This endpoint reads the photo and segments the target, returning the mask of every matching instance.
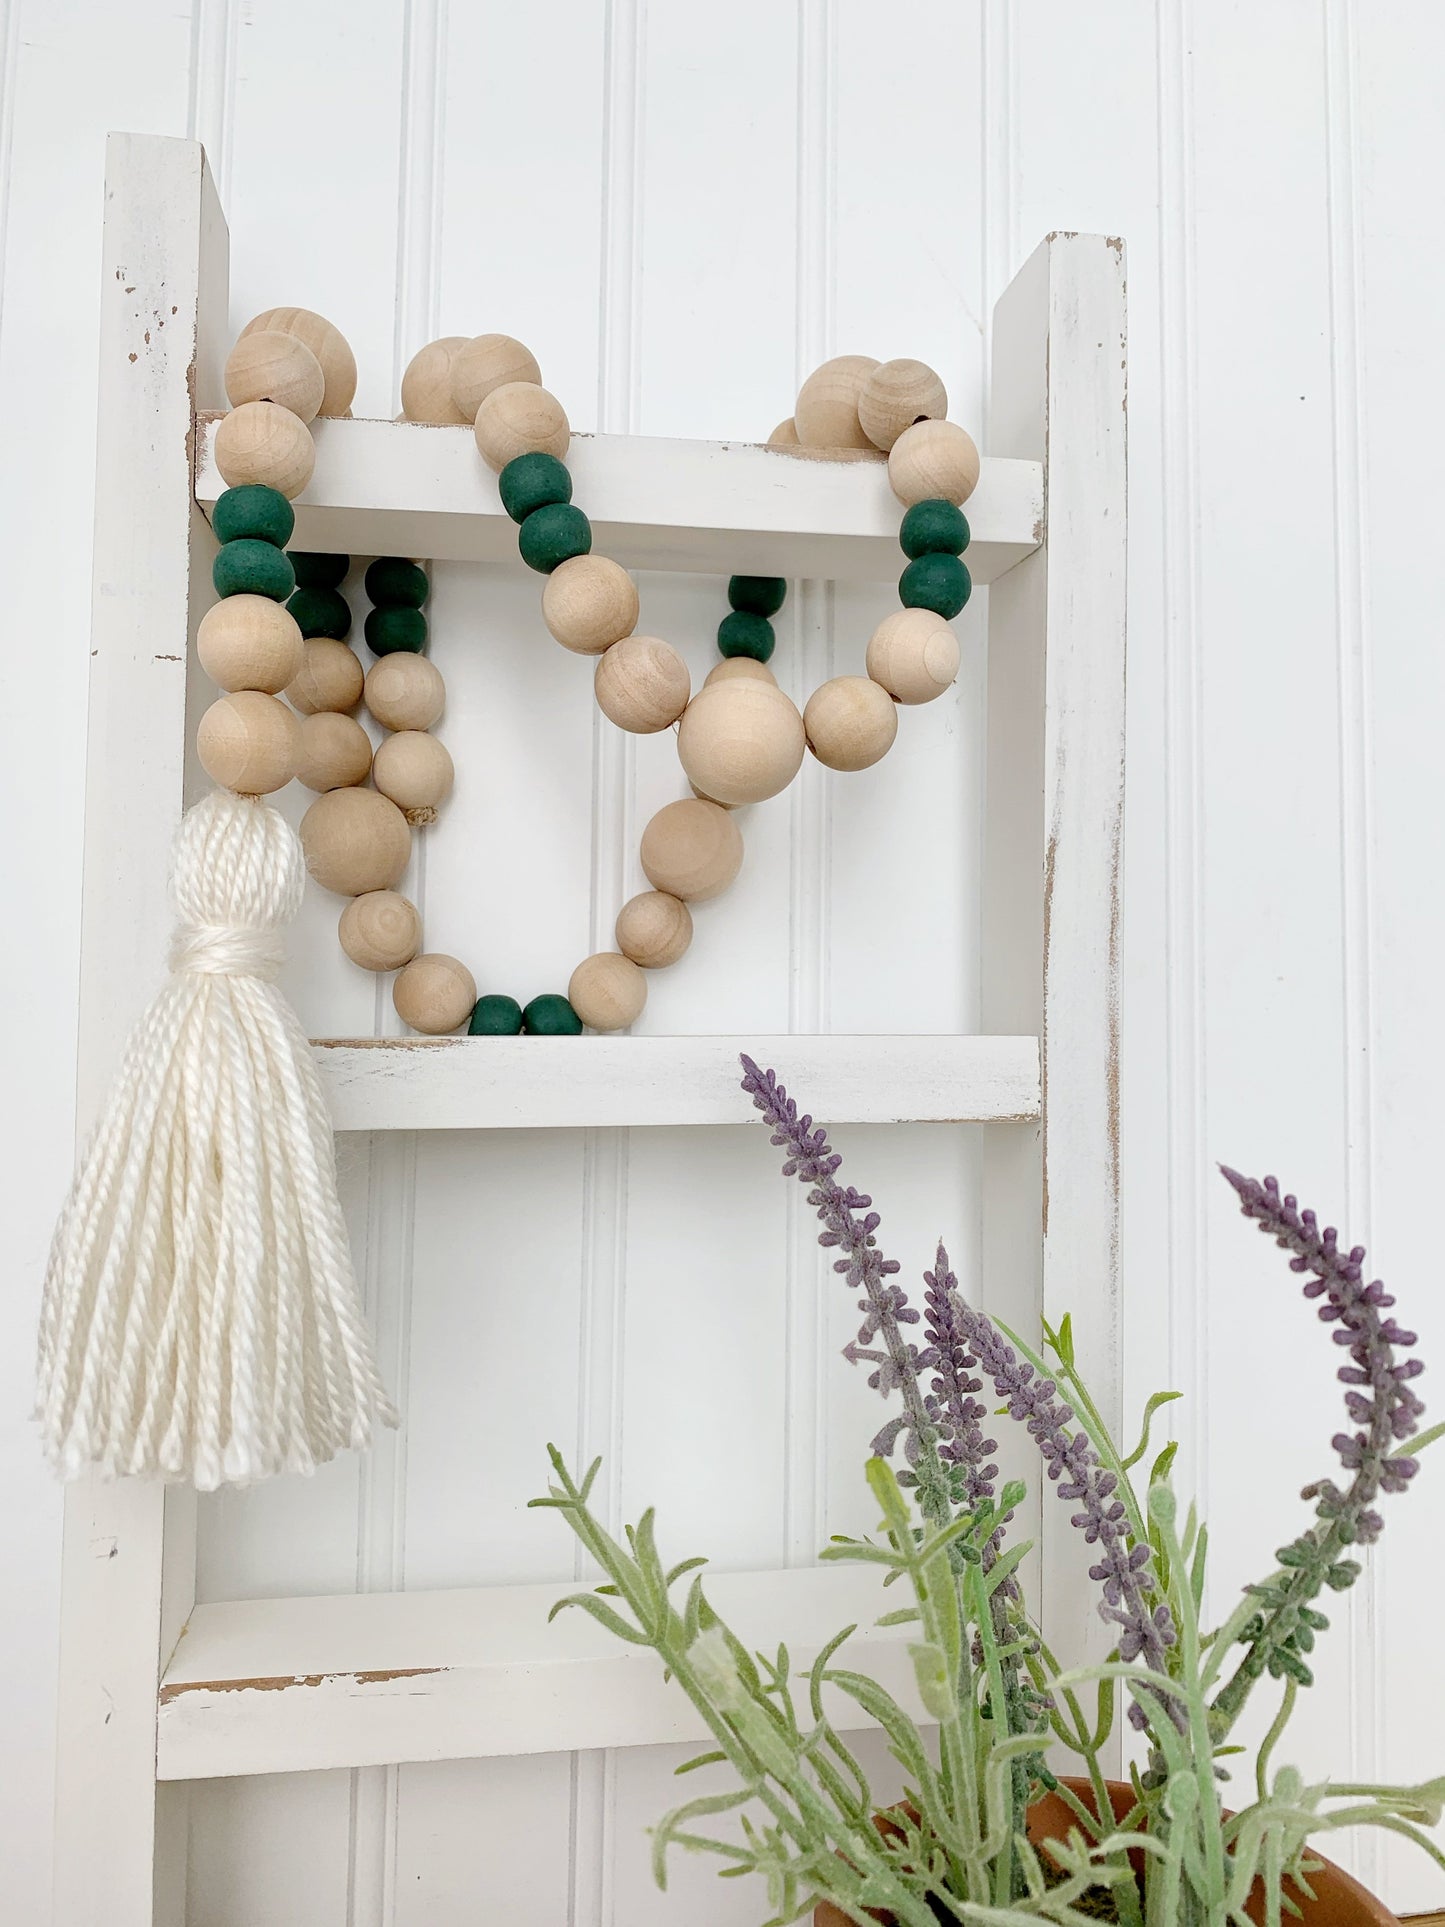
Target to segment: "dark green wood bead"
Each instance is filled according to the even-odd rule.
[[[971,578],[965,565],[954,555],[930,553],[909,562],[899,580],[899,598],[904,606],[930,609],[946,619],[951,619],[963,609],[971,592]]]
[[[558,994],[543,994],[532,999],[522,1013],[523,1029],[529,1035],[580,1035],[584,1026],[566,997]]]
[[[224,544],[238,539],[251,538],[268,542],[283,549],[294,532],[295,518],[291,503],[275,489],[263,485],[249,484],[227,489],[217,500],[213,514],[212,526],[218,541]]]
[[[429,595],[429,583],[425,571],[412,561],[398,557],[385,557],[374,560],[367,568],[364,579],[366,594],[376,606],[421,608]]]
[[[298,587],[309,588],[339,588],[349,572],[350,556],[316,552],[293,552],[291,557]]]
[[[384,607],[371,609],[365,618],[364,631],[366,642],[373,653],[378,656],[400,651],[419,653],[423,650],[427,636],[427,621],[420,610],[407,607]]]
[[[571,504],[558,503],[543,505],[533,510],[520,525],[518,540],[521,557],[528,566],[539,572],[549,574],[564,561],[590,552],[592,537],[590,522],[582,510]]]
[[[572,482],[569,472],[559,458],[544,452],[530,452],[515,458],[504,466],[498,478],[499,493],[504,508],[511,519],[519,525],[539,507],[570,503],[572,495]]]
[[[474,1036],[508,1036],[521,1034],[523,1027],[523,1012],[518,1002],[510,996],[493,994],[481,997],[475,1004],[468,1025],[468,1034]]]
[[[959,556],[967,548],[970,538],[969,526],[965,516],[955,504],[943,499],[930,499],[915,504],[908,509],[901,523],[899,541],[905,555],[915,559],[931,553],[943,553]]]
[[[344,640],[352,627],[352,612],[346,600],[336,589],[299,588],[287,602],[288,609],[300,628],[303,638],[323,637]]]
[[[765,664],[774,652],[776,638],[771,624],[764,616],[743,610],[734,610],[721,621],[717,634],[717,644],[720,654],[726,658],[746,656]]]
[[[782,607],[786,598],[787,584],[786,579],[747,575],[732,575],[728,585],[728,598],[731,609],[767,618],[775,615]]]
[[[242,538],[226,543],[218,552],[213,563],[213,581],[217,594],[223,598],[242,593],[258,594],[282,602],[294,591],[295,579],[292,563],[286,554],[269,542],[251,538]]]

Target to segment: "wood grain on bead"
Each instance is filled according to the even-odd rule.
[[[683,957],[692,940],[693,920],[685,902],[668,892],[648,891],[634,896],[622,908],[616,921],[615,936],[619,951],[642,969],[666,968]]]
[[[631,635],[614,643],[598,660],[594,680],[595,697],[601,711],[620,728],[631,733],[653,734],[674,724],[686,709],[691,691],[690,675],[684,660],[670,644],[656,637]]]
[[[634,631],[641,607],[635,582],[621,566],[605,556],[590,554],[565,560],[548,576],[542,595],[542,614],[551,635],[566,648],[580,654],[600,654]]]
[[[399,973],[393,985],[393,1000],[397,1013],[410,1028],[424,1035],[443,1035],[456,1030],[467,1021],[477,1000],[477,988],[471,971],[456,958],[444,953],[425,953],[412,959]]]
[[[806,743],[803,721],[791,699],[774,685],[747,678],[718,683],[699,692],[683,714],[678,733],[678,757],[690,781],[704,794],[722,804],[737,805],[762,801],[783,791],[801,766]]]
[[[312,477],[316,452],[309,427],[288,409],[269,401],[251,401],[232,410],[218,425],[213,446],[217,468],[229,487],[256,484],[271,487],[290,500],[302,492]]]
[[[232,348],[224,368],[224,387],[233,408],[252,401],[270,400],[288,409],[304,422],[310,423],[320,410],[326,382],[319,361],[302,340],[277,330],[261,330],[241,337]]]
[[[767,446],[775,448],[782,447],[796,448],[800,445],[798,433],[794,417],[789,417],[777,425],[768,438]]]
[[[858,420],[859,401],[863,385],[879,364],[873,357],[846,354],[827,361],[807,377],[798,394],[793,419],[798,440],[802,445],[817,448],[857,448],[871,445]]]
[[[627,1029],[640,1015],[646,1003],[647,983],[642,969],[629,958],[616,952],[602,952],[585,959],[572,973],[567,992],[568,1000],[584,1025],[598,1031],[609,1032]]]
[[[445,684],[440,672],[428,657],[405,651],[396,651],[380,658],[366,673],[364,695],[367,708],[379,724],[392,731],[429,730],[439,719],[445,707]]]
[[[907,507],[924,500],[943,499],[960,506],[972,493],[980,474],[980,455],[970,435],[958,424],[940,420],[925,420],[906,429],[895,442],[888,458],[889,483],[896,497]]]
[[[827,680],[814,691],[802,713],[809,747],[817,760],[829,768],[841,771],[858,771],[873,766],[888,752],[897,735],[897,708],[890,693],[869,677],[847,676]]]
[[[305,649],[299,626],[285,607],[267,596],[237,593],[213,605],[200,620],[196,637],[197,657],[204,671],[221,688],[228,691],[248,689],[274,694],[284,690],[301,669]]]
[[[340,330],[319,314],[303,308],[282,307],[267,310],[250,321],[242,331],[243,338],[257,332],[275,330],[293,336],[309,348],[321,366],[326,385],[319,413],[326,417],[347,416],[354,398],[357,384],[357,368],[352,350]]]
[[[322,887],[347,897],[392,888],[401,878],[410,856],[411,833],[401,810],[373,788],[340,788],[319,796],[302,818],[299,834],[310,873]]]
[[[203,714],[197,730],[197,753],[203,768],[217,785],[241,795],[267,795],[284,786],[295,774],[299,753],[299,719],[275,695],[253,690],[241,690],[223,696]]]
[[[522,343],[505,334],[488,333],[463,341],[457,349],[451,364],[451,399],[462,420],[475,422],[481,402],[491,393],[504,385],[521,384],[541,386],[541,372],[536,359]]]
[[[565,458],[570,442],[570,428],[563,405],[549,392],[531,382],[514,381],[492,389],[483,399],[476,414],[474,434],[478,451],[496,473],[520,455],[538,452]]]
[[[890,451],[904,431],[920,420],[944,418],[947,412],[947,393],[941,378],[926,364],[912,359],[898,359],[881,363],[865,381],[859,395],[858,410],[860,425],[869,441],[880,450]]]
[[[464,337],[445,337],[427,344],[414,355],[408,365],[401,382],[402,418],[410,422],[437,425],[460,425],[472,419],[457,406],[452,393],[452,375],[455,356],[468,340]]]
[[[361,698],[366,673],[358,656],[343,642],[330,638],[314,638],[305,642],[300,665],[293,680],[286,687],[284,693],[295,708],[305,715],[325,711],[350,711]]]
[[[378,972],[398,969],[411,960],[419,950],[423,926],[419,912],[407,898],[391,890],[376,890],[354,898],[344,909],[339,924],[339,937],[344,953],[362,968]]]
[[[322,711],[301,718],[299,726],[300,742],[296,776],[304,786],[319,793],[363,783],[370,772],[372,764],[372,744],[366,732],[355,718],[344,713]]]
[[[451,791],[454,780],[454,763],[449,751],[437,738],[420,730],[406,730],[387,736],[378,747],[374,758],[373,779],[378,790],[390,799],[412,820],[430,821]]]
[[[717,803],[695,798],[681,800],[665,806],[652,817],[643,833],[640,852],[642,869],[656,890],[675,896],[686,903],[708,900],[724,892],[735,879],[743,861],[743,843],[739,829],[727,810]]]
[[[960,658],[958,639],[949,624],[934,612],[920,608],[904,608],[882,619],[868,645],[866,663],[869,677],[900,703],[914,705],[931,701],[944,692],[956,679]]]
[[[752,657],[738,656],[718,662],[705,678],[704,687],[710,687],[720,683],[739,679],[761,681],[776,686],[776,678],[769,667]]]

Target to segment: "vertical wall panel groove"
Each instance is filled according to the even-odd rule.
[[[9,275],[8,242],[13,161],[15,110],[19,63],[20,17],[23,0],[0,0],[0,337],[3,333]]]

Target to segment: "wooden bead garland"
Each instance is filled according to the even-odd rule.
[[[279,332],[292,336],[309,349],[320,365],[324,379],[324,391],[319,413],[327,417],[341,417],[347,414],[355,397],[357,370],[353,353],[341,332],[322,316],[303,308],[288,307],[270,309],[253,318],[242,331],[242,339],[258,332]]]

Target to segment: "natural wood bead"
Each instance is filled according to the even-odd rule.
[[[505,334],[489,333],[461,342],[451,363],[451,400],[462,420],[475,422],[481,402],[497,388],[510,384],[541,385],[541,373],[536,359],[522,343]]]
[[[740,832],[728,811],[715,802],[696,798],[677,801],[658,811],[648,823],[642,837],[640,853],[642,869],[656,890],[673,895],[686,903],[707,900],[720,894],[733,882],[742,864],[743,846]]]
[[[317,416],[324,394],[325,380],[319,361],[303,341],[278,330],[261,330],[241,337],[232,348],[224,369],[224,385],[231,406],[267,399],[288,409],[307,424]]]
[[[196,637],[197,655],[203,669],[218,686],[227,691],[249,689],[274,694],[286,688],[302,665],[304,646],[299,625],[284,606],[266,596],[237,593],[213,605],[200,620]]]
[[[273,488],[289,500],[301,493],[311,479],[315,461],[314,443],[308,425],[288,409],[268,400],[249,401],[232,410],[217,427],[214,447],[217,466],[228,486],[259,484]]]
[[[826,681],[814,691],[802,714],[809,747],[819,762],[836,771],[858,771],[874,765],[888,752],[897,734],[897,707],[888,692],[869,677],[845,676]]]
[[[452,789],[455,768],[449,751],[437,738],[422,731],[408,730],[386,736],[376,751],[372,777],[380,793],[391,798],[413,824],[434,821],[438,809]]]
[[[934,612],[920,608],[904,608],[888,616],[877,627],[867,649],[866,664],[869,677],[898,702],[913,705],[929,702],[944,692],[956,678],[960,659],[959,641],[948,623]]]
[[[473,431],[479,452],[492,469],[498,472],[510,462],[523,454],[541,452],[564,458],[570,443],[569,421],[560,402],[546,390],[529,381],[513,381],[489,390],[478,408]]]
[[[367,708],[379,724],[392,731],[429,730],[441,716],[445,703],[445,685],[440,672],[428,657],[397,650],[379,659],[366,673],[364,693]]]
[[[466,343],[466,337],[445,337],[427,344],[410,361],[401,381],[402,419],[412,422],[440,425],[456,425],[471,420],[457,406],[452,395],[452,374],[455,356]]]
[[[299,832],[310,873],[322,887],[347,897],[392,888],[401,878],[409,859],[412,837],[404,816],[394,803],[372,788],[340,788],[319,796],[303,817]]]
[[[777,425],[768,438],[767,446],[776,448],[781,447],[799,447],[799,438],[795,421],[792,416]]]
[[[867,447],[871,445],[858,420],[859,397],[866,381],[879,364],[872,356],[844,355],[825,362],[807,378],[799,392],[793,418],[799,442],[804,446],[820,448]]]
[[[889,451],[908,428],[922,419],[942,419],[947,413],[947,394],[939,375],[920,360],[898,359],[881,363],[866,380],[859,394],[858,409],[860,425],[869,441],[880,450]]]
[[[718,683],[739,679],[763,681],[775,685],[776,679],[768,666],[752,657],[740,656],[726,659],[715,665],[704,680],[704,687],[710,687]]]
[[[688,778],[703,794],[725,805],[763,801],[785,789],[800,768],[806,744],[803,721],[792,701],[778,687],[753,679],[735,679],[705,688],[690,702],[678,728],[678,757]]]
[[[354,898],[343,911],[339,925],[339,940],[346,955],[364,969],[381,972],[398,969],[415,957],[421,942],[422,924],[419,912],[408,899],[392,890],[377,890]]]
[[[615,642],[598,661],[593,682],[598,708],[617,726],[633,734],[655,733],[675,723],[687,706],[691,690],[690,676],[686,664],[670,644],[655,637],[632,635]]]
[[[443,1035],[454,1031],[467,1021],[477,1000],[477,988],[471,972],[457,959],[444,953],[426,953],[412,959],[397,975],[393,987],[393,1000],[397,1013],[411,1029],[427,1035]]]
[[[319,413],[325,417],[348,417],[357,386],[357,370],[354,355],[344,336],[334,325],[315,312],[297,307],[272,308],[255,317],[242,331],[242,338],[258,332],[276,330],[299,339],[313,354],[321,366],[325,385]]]
[[[605,1032],[627,1029],[640,1015],[648,998],[646,978],[637,964],[625,956],[613,951],[590,956],[576,967],[569,982],[567,997],[577,1015],[586,1027]]]
[[[366,673],[358,656],[343,642],[330,638],[315,638],[305,642],[300,667],[284,692],[294,707],[304,715],[325,711],[350,711],[360,700]]]
[[[634,896],[623,907],[616,920],[615,935],[619,951],[640,967],[650,969],[666,967],[678,961],[687,951],[693,937],[693,920],[686,904],[669,892],[649,891]]]
[[[906,507],[929,499],[943,499],[959,505],[968,499],[977,483],[980,471],[980,455],[971,437],[960,425],[942,420],[925,420],[905,429],[894,444],[888,458],[888,478],[894,494]]]
[[[203,715],[197,729],[197,753],[203,768],[217,785],[241,795],[267,795],[284,786],[294,776],[299,756],[299,723],[294,713],[274,695],[254,690],[241,690],[221,697]]]
[[[363,783],[370,772],[372,764],[372,744],[365,730],[351,715],[323,710],[300,720],[300,749],[295,776],[306,787],[318,793]]]
[[[617,641],[633,632],[641,609],[636,584],[623,568],[605,556],[589,554],[565,560],[548,577],[542,596],[542,615],[551,634],[563,646],[579,654],[601,654]]]

